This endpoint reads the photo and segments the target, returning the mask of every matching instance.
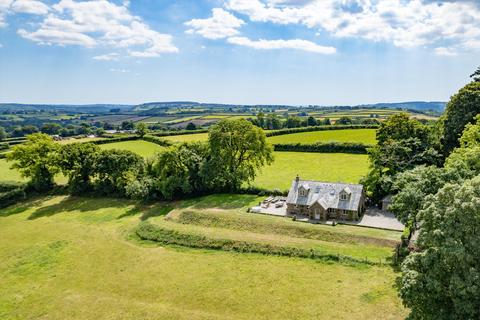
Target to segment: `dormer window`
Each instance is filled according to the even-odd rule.
[[[308,196],[309,189],[308,185],[306,186],[307,185],[302,185],[302,187],[301,185],[299,189],[298,193],[299,191],[299,196],[304,197]]]
[[[348,194],[346,193],[341,193],[340,196],[340,200],[344,201],[348,200]]]

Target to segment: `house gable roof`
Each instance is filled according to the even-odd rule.
[[[334,183],[330,183],[307,180],[293,180],[287,199],[288,204],[302,205],[311,206],[317,203],[321,205],[325,209],[330,209],[328,208],[356,211],[358,210],[363,193],[363,185],[356,184]],[[308,192],[307,196],[299,196],[299,188],[304,185],[308,185],[310,188],[310,192]],[[340,200],[340,193],[346,193],[350,195],[347,200]]]

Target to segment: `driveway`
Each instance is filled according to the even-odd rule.
[[[360,221],[356,222],[341,222],[345,223],[362,226],[378,228],[394,230],[399,231],[403,231],[404,226],[401,222],[397,220],[393,213],[389,212],[382,211],[375,207],[367,209]]]

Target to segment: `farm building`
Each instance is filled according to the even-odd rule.
[[[329,183],[307,180],[301,180],[298,176],[293,181],[286,200],[287,206],[287,215],[295,215],[304,216],[316,220],[338,219],[339,220],[358,220],[365,210],[365,198],[363,185],[355,184],[333,183]]]

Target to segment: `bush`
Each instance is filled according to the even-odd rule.
[[[18,182],[0,182],[0,193],[5,192],[11,191],[17,189],[21,189],[19,188],[25,189],[26,185],[26,184]]]
[[[319,142],[314,144],[303,144],[299,143],[289,144],[274,144],[274,151],[284,151],[307,152],[334,153],[344,153],[363,154],[367,154],[367,149],[373,147],[372,145],[368,145],[360,143],[339,143],[335,142],[329,143],[323,143]]]
[[[158,145],[167,147],[172,145],[173,144],[169,141],[155,136],[149,135],[145,135],[143,138],[143,140],[153,143],[157,144]]]
[[[10,144],[6,142],[2,142],[1,144],[0,142],[0,150],[6,150],[10,148]]]

